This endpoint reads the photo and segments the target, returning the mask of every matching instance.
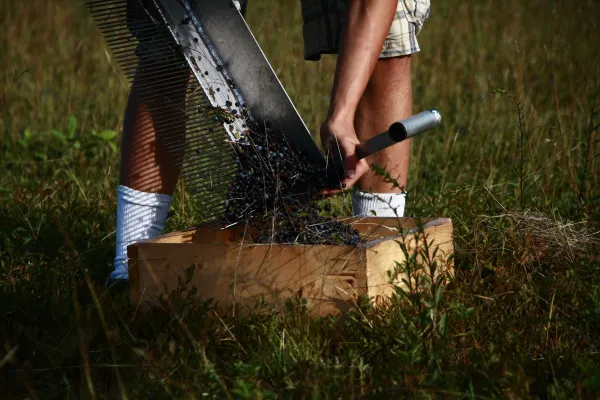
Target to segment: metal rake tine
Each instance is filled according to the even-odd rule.
[[[168,143],[163,142],[165,146],[170,150],[168,151],[179,152],[192,151],[196,154],[205,155],[210,155],[217,152],[219,153],[223,153],[227,151],[231,151],[230,147],[225,147],[225,143],[216,141],[207,145],[206,143],[208,138],[199,136],[192,138],[186,138],[182,137],[178,139],[172,136],[171,137]]]
[[[123,50],[131,47],[132,46],[137,47],[140,43],[137,39],[132,37],[129,37],[124,39],[120,39],[120,43],[109,43],[112,52],[116,55],[120,54],[124,54]],[[155,54],[161,51],[169,52],[173,52],[173,48],[176,44],[174,42],[164,39],[158,39],[153,42],[153,46],[158,46],[152,48],[152,53]],[[160,45],[162,47],[157,47]]]
[[[126,22],[122,22],[116,29],[103,29],[105,30],[100,29],[106,37],[125,37],[125,36],[133,38],[136,40],[138,39],[131,33],[130,27],[126,26]],[[152,24],[148,24],[142,29],[138,26],[136,29],[136,33],[144,33],[152,31],[156,31],[158,27]],[[158,31],[157,34],[161,34]]]
[[[207,138],[203,137],[195,137],[197,138],[187,139],[181,138],[180,140],[172,139],[169,143],[165,143],[165,146],[171,151],[184,151],[188,149],[197,153],[199,149],[200,145],[207,141]],[[208,146],[202,146],[201,153],[199,154],[204,155],[212,154],[215,152],[223,153],[227,150],[231,151],[230,146],[229,148],[225,147],[224,142],[220,143],[217,142]]]
[[[218,178],[221,183],[222,179],[227,177],[232,178],[232,173],[236,169],[222,170],[215,170],[209,167],[211,165],[206,165],[201,168],[187,174],[186,177],[191,178],[185,181],[187,186],[195,183],[193,182],[198,182],[199,179],[203,179],[207,177]]]
[[[225,148],[207,148],[209,149],[199,151],[192,146],[183,152],[179,150],[175,152],[181,156],[177,157],[182,160],[193,160],[194,164],[199,167],[214,163],[213,167],[217,170],[227,170],[229,171],[236,168],[236,161],[234,157],[233,152],[229,151]],[[196,170],[192,171],[188,171],[191,175],[197,172]],[[187,174],[188,172],[184,171],[182,173]]]
[[[122,13],[123,11],[127,9],[127,4],[123,4],[125,5],[118,5],[95,8],[97,7],[87,7],[89,8],[92,15],[97,16],[109,15],[113,13],[114,12],[118,12]]]

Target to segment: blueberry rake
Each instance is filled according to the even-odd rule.
[[[318,167],[325,169],[337,180],[342,176],[339,152],[328,161],[318,147],[235,5],[227,0],[93,0],[87,2],[87,6],[119,65],[130,82],[135,78],[137,94],[146,98],[155,125],[160,127],[160,139],[181,171],[181,177],[198,206],[199,222],[218,219],[225,211],[225,204],[236,167],[234,147],[253,126],[264,130],[281,132],[291,149]],[[413,117],[409,124],[396,123],[390,130],[364,143],[357,150],[359,157],[363,158],[388,146],[439,124],[439,113],[426,111]]]
[[[187,0],[98,0],[86,2],[97,25],[103,33],[109,47],[130,82],[137,74],[137,92],[148,97],[150,112],[165,133],[173,127],[173,134],[166,133],[160,138],[178,166],[187,188],[199,206],[199,220],[212,220],[224,211],[224,202],[235,166],[232,147],[252,124],[260,124],[270,129],[282,131],[294,149],[303,153],[314,163],[324,163],[323,156],[258,45],[237,8],[229,1],[198,0],[194,6],[203,13],[194,12],[192,2]],[[184,111],[182,109],[182,81],[185,85]],[[147,63],[144,68],[145,74],[140,77],[140,63]],[[185,136],[180,131],[179,126],[185,126]]]

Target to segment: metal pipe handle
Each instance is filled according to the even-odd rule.
[[[400,121],[394,123],[390,126],[389,130],[378,135],[356,146],[356,152],[357,160],[360,160],[402,141],[415,136],[421,133],[436,127],[441,123],[441,114],[436,110],[427,110]]]
[[[395,144],[438,126],[441,122],[441,114],[436,110],[428,110],[392,124],[387,131],[376,136],[356,146],[356,152],[357,160],[363,159],[382,150]],[[330,187],[337,187],[344,178],[345,174],[343,166],[343,157],[338,146],[337,150],[329,152],[327,157],[328,163],[331,167],[328,170],[327,185]]]

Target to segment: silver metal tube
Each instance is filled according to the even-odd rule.
[[[436,110],[428,110],[412,116],[403,120],[394,123],[390,126],[389,130],[378,135],[358,145],[356,149],[357,160],[365,158],[386,148],[438,126],[441,122],[441,114]]]

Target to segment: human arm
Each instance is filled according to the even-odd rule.
[[[339,48],[339,53],[328,116],[321,128],[321,139],[325,148],[335,149],[338,145],[344,157],[344,168],[346,172],[346,179],[342,182],[349,186],[353,185],[368,168],[366,161],[362,160],[357,163],[355,152],[355,146],[359,143],[354,126],[354,119],[357,107],[372,74],[395,14],[398,0],[350,0]]]

